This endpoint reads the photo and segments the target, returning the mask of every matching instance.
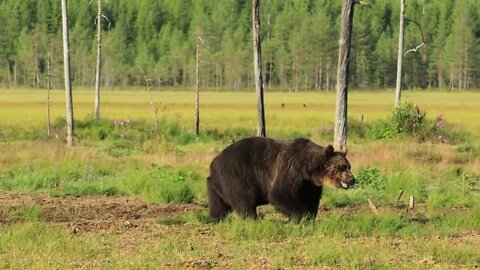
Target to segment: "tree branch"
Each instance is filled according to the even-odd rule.
[[[369,4],[363,1],[359,0],[354,0],[354,4],[359,4],[363,6],[369,6]]]
[[[417,50],[425,45],[424,37],[421,25],[417,22],[406,17],[405,16],[405,20],[408,22],[411,22],[417,25],[419,29],[420,30],[422,43],[417,46],[414,48],[406,51],[403,55],[405,56],[407,53],[412,52],[417,52]]]

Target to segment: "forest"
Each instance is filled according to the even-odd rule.
[[[201,37],[200,60],[200,87],[218,90],[240,90],[253,88],[251,9],[251,0],[141,0],[116,0],[103,2],[103,87],[139,86],[144,84],[140,66],[147,72],[155,87],[176,87],[184,89],[192,87],[195,80],[195,56],[197,39]],[[297,91],[334,89],[337,60],[341,1],[323,0],[263,0],[261,6],[263,65],[266,89]],[[480,43],[480,0],[408,0],[406,14],[408,21],[405,34],[405,52],[424,42],[424,46],[404,56],[403,86],[414,90],[418,88],[465,89],[480,87]],[[53,0],[0,0],[0,19],[2,26],[0,41],[0,84],[4,87],[24,86],[41,89],[50,82],[54,89],[61,89],[63,69],[60,2]],[[368,7],[356,7],[350,64],[350,87],[361,89],[394,88],[395,83],[396,62],[398,46],[398,28],[400,8],[396,0],[368,0]],[[72,81],[76,87],[92,87],[95,80],[96,35],[96,1],[78,0],[69,2],[69,19],[71,50]]]

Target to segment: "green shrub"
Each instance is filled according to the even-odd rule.
[[[425,122],[425,113],[421,112],[419,108],[411,103],[401,103],[399,106],[395,107],[392,113],[392,117],[391,119],[397,130],[400,133],[414,134],[417,131],[422,129]]]
[[[366,137],[373,139],[388,139],[393,138],[397,136],[398,132],[395,126],[391,123],[387,121],[382,120],[374,122],[367,130],[366,133]]]
[[[354,186],[356,188],[370,189],[377,190],[384,190],[386,186],[387,178],[387,177],[380,174],[380,170],[378,168],[374,167],[368,167],[360,169],[356,176],[356,182]]]

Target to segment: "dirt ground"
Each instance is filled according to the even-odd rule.
[[[71,232],[75,233],[80,231],[85,232],[98,232],[129,228],[147,229],[157,223],[158,219],[179,216],[188,213],[192,213],[206,208],[197,204],[167,205],[160,205],[147,203],[138,198],[121,196],[104,197],[100,196],[82,196],[52,197],[47,193],[0,192],[0,226],[16,222],[18,222],[18,215],[12,214],[23,208],[34,208],[41,209],[39,220],[50,223],[49,224],[62,227]]]

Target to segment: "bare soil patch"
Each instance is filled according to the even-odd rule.
[[[168,205],[148,203],[136,197],[116,196],[107,197],[105,196],[81,196],[53,197],[46,193],[0,192],[0,226],[7,224],[11,224],[20,221],[17,213],[23,209],[37,209],[39,212],[38,220],[54,225],[61,226],[74,233],[81,231],[83,232],[88,231],[94,232],[99,231],[109,231],[119,229],[143,228],[150,227],[155,224],[158,219],[177,216],[202,210],[206,207],[196,204],[168,204]]]

